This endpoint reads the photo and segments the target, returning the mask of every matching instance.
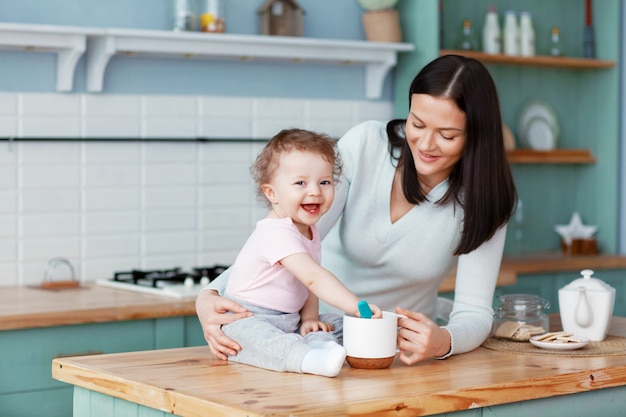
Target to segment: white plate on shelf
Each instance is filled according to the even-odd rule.
[[[576,342],[558,343],[535,340],[540,336],[534,336],[530,338],[530,343],[540,348],[548,350],[554,350],[561,351],[581,349],[588,344],[590,340],[585,337],[579,337],[574,335],[572,337],[578,340],[581,340],[581,342]]]
[[[553,128],[545,118],[540,117],[536,117],[531,119],[526,126],[525,134],[526,138],[525,141],[528,143],[529,147],[535,150],[553,150],[556,146],[556,140],[554,130]]]
[[[550,105],[540,100],[530,100],[523,108],[520,114],[518,122],[518,128],[520,136],[520,142],[526,147],[538,150],[544,150],[555,149],[560,130],[558,120],[554,111]]]

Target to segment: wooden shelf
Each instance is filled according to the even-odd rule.
[[[614,61],[594,59],[571,57],[535,56],[531,57],[511,56],[500,54],[488,54],[476,51],[454,50],[441,50],[440,55],[454,54],[474,58],[484,63],[498,64],[503,65],[528,66],[549,67],[571,69],[598,69],[615,67],[616,63]]]
[[[521,164],[588,164],[595,163],[596,160],[589,150],[581,149],[558,149],[547,151],[540,151],[528,149],[514,149],[507,151],[507,158],[510,163]]]

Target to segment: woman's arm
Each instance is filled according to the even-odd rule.
[[[320,265],[309,255],[305,253],[298,253],[285,257],[280,261],[282,265],[298,279],[305,284],[307,288],[323,301],[347,313],[359,316],[358,305],[359,299],[331,273]],[[382,310],[376,305],[370,304],[374,318],[382,318]]]
[[[223,324],[227,324],[239,319],[251,316],[252,314],[235,302],[220,296],[217,289],[220,288],[223,293],[230,272],[230,268],[224,272],[210,284],[201,291],[196,300],[196,313],[202,328],[204,337],[208,344],[212,353],[219,358],[225,360],[230,356],[234,356],[241,348],[236,342],[229,338],[222,332],[221,327]]]
[[[448,324],[445,326],[452,336],[452,349],[450,354],[456,354],[470,351],[479,346],[490,334],[493,322],[493,298],[500,267],[506,235],[506,225],[497,230],[495,235],[472,252],[459,257],[457,268],[453,307]]]

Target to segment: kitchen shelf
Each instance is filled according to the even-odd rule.
[[[174,32],[166,31],[106,29],[103,35],[89,37],[87,65],[87,90],[91,92],[102,92],[105,71],[109,61],[116,53],[128,56],[144,55],[184,59],[233,59],[245,62],[253,60],[266,61],[281,61],[299,63],[309,62],[345,65],[365,65],[365,90],[367,98],[373,99],[381,97],[384,80],[387,74],[396,64],[398,52],[414,50],[413,44],[404,43],[389,43],[273,36]]]
[[[510,163],[521,164],[588,164],[595,163],[596,160],[589,150],[581,149],[558,149],[546,151],[542,151],[527,149],[515,149],[507,151],[507,158]]]
[[[88,28],[32,24],[6,23],[0,23],[0,49],[22,51],[55,53],[57,57],[57,68],[56,72],[57,84],[57,90],[63,92],[71,91],[73,87],[73,82],[76,65],[79,59],[85,51],[87,42],[87,36],[94,36],[104,32],[94,28]]]
[[[233,59],[241,62],[256,61],[274,61],[298,63],[322,63],[338,65],[361,65],[365,67],[365,94],[368,99],[381,98],[384,81],[388,73],[397,64],[397,53],[414,49],[413,44],[291,37],[226,34],[214,34],[198,32],[180,32],[147,30],[78,27],[32,24],[0,23],[0,49],[27,51],[52,52],[57,54],[57,91],[72,91],[77,61],[87,51],[86,79],[88,92],[102,92],[106,66],[114,55],[134,56],[142,55],[182,59]]]
[[[571,69],[598,69],[615,67],[616,63],[614,61],[572,57],[535,56],[531,57],[511,56],[500,54],[489,54],[477,51],[455,50],[441,50],[440,55],[454,54],[474,58],[484,63],[520,66],[530,66],[547,67]]]

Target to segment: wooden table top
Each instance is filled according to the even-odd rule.
[[[362,370],[345,367],[336,378],[290,373],[280,373],[220,360],[211,355],[208,347],[188,348],[55,359],[52,363],[53,378],[81,387],[182,416],[310,416],[369,415],[408,416],[434,414],[626,385],[626,356],[588,357],[518,354],[481,348],[440,361],[432,360],[412,366],[406,366],[396,360],[388,370]],[[626,318],[613,318],[610,334],[626,336]]]
[[[132,320],[179,316],[195,315],[195,299],[177,299],[109,288],[91,284],[77,288],[58,290],[48,290],[30,287],[12,287],[0,289],[0,330],[8,330],[113,321]]]

